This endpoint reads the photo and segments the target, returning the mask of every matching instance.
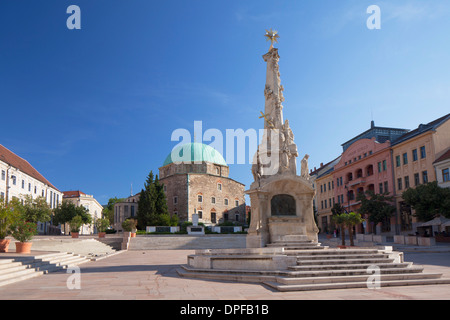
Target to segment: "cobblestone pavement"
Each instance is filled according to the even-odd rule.
[[[0,300],[31,300],[35,299],[44,300],[96,300],[100,299],[113,300],[126,300],[130,299],[143,300],[278,300],[315,300],[319,299],[334,300],[356,300],[415,299],[419,300],[432,299],[450,299],[450,285],[438,285],[395,287],[388,287],[375,290],[363,289],[352,289],[298,292],[278,292],[260,284],[235,283],[189,279],[179,277],[176,271],[180,264],[186,264],[188,254],[193,254],[194,250],[149,250],[145,251],[126,251],[99,261],[91,262],[80,265],[80,288],[69,288],[78,282],[74,281],[75,274],[64,272],[51,273],[9,285],[0,287]],[[405,253],[405,261],[426,266],[424,272],[438,272],[443,273],[445,277],[450,277],[450,253],[426,253]]]

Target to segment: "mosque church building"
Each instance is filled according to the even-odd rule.
[[[192,221],[192,215],[195,213],[199,215],[199,221],[207,225],[214,225],[229,221],[243,224],[246,222],[244,184],[229,178],[229,167],[220,153],[210,146],[200,143],[194,142],[176,148],[173,153],[183,156],[183,163],[176,163],[172,159],[172,153],[167,156],[163,164],[159,169],[159,180],[163,184],[166,195],[169,214],[176,214],[180,221]]]

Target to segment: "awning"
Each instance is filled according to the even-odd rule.
[[[446,217],[439,216],[431,220],[420,224],[420,226],[437,226],[441,225],[450,226],[450,219],[444,218]]]

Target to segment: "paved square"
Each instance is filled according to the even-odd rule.
[[[330,290],[320,291],[296,292],[278,292],[259,284],[236,283],[188,279],[179,277],[176,271],[180,264],[186,264],[187,254],[193,254],[194,250],[155,250],[137,251],[131,250],[94,262],[90,262],[80,265],[81,275],[81,289],[68,289],[67,281],[72,274],[64,272],[50,273],[42,276],[0,287],[0,299],[5,300],[25,299],[56,300],[96,300],[100,299],[113,300],[257,300],[316,300],[320,299],[331,300],[431,299],[450,299],[450,285],[409,286],[405,287],[388,287],[375,290],[363,289]],[[405,260],[426,266],[424,272],[440,272],[446,277],[450,277],[450,253],[405,253]]]

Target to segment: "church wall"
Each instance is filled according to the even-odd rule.
[[[224,222],[226,220],[236,222],[245,223],[246,219],[245,212],[245,206],[244,185],[225,177],[214,176],[205,174],[190,174],[189,185],[189,221],[194,211],[202,213],[199,221],[207,224],[216,224]]]

